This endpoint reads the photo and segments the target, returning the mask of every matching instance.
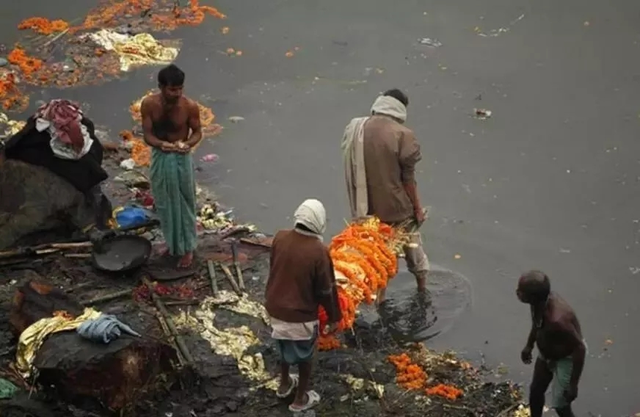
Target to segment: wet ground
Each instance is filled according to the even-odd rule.
[[[427,344],[437,348],[452,348],[491,365],[504,363],[511,379],[527,383],[532,369],[518,362],[528,327],[528,310],[515,299],[515,279],[521,271],[538,267],[550,275],[553,287],[577,309],[590,350],[576,407],[578,415],[628,416],[640,411],[640,403],[633,394],[640,383],[640,375],[628,372],[638,343],[636,294],[640,291],[638,196],[640,126],[637,101],[639,52],[638,3],[630,0],[542,2],[487,0],[468,3],[424,1],[383,2],[326,0],[321,3],[295,0],[223,1],[215,3],[228,17],[229,35],[220,35],[221,22],[212,20],[197,29],[184,29],[173,34],[186,40],[177,63],[188,72],[188,93],[211,106],[226,130],[213,144],[206,144],[200,152],[217,152],[221,157],[217,164],[203,164],[202,179],[242,216],[268,231],[289,225],[291,213],[303,198],[318,197],[325,203],[330,217],[329,233],[339,231],[347,212],[339,148],[343,128],[350,118],[365,114],[378,92],[391,87],[405,88],[411,98],[408,125],[416,131],[423,149],[419,186],[423,201],[434,208],[424,233],[432,263],[467,277],[473,290],[470,307]],[[154,85],[152,70],[142,70],[102,88],[65,90],[64,95],[90,104],[90,116],[115,132],[131,126],[127,105]],[[64,0],[64,4],[39,1],[8,4],[1,12],[2,42],[11,43],[17,35],[12,28],[20,19],[34,15],[70,19],[82,15],[93,2]],[[471,117],[474,107],[492,110],[492,118],[482,121]],[[242,57],[230,58],[221,52],[230,47],[244,51]],[[422,37],[439,41],[439,48],[420,43]],[[245,118],[236,125],[225,120],[233,115]],[[49,91],[39,95],[44,100],[58,95]],[[434,299],[435,316],[442,307]]]

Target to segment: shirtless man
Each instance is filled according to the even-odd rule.
[[[196,241],[196,205],[194,173],[191,151],[201,140],[202,134],[199,110],[197,103],[183,96],[185,73],[172,63],[158,72],[158,81],[160,92],[145,98],[141,105],[141,113],[145,142],[152,147],[152,157],[150,171],[152,191],[169,255],[179,257],[178,267],[186,268],[192,264]]]
[[[584,365],[586,353],[586,346],[583,340],[580,325],[573,309],[558,295],[550,291],[550,282],[548,276],[539,271],[530,271],[520,277],[517,290],[519,300],[531,306],[532,326],[527,343],[521,354],[524,364],[532,363],[532,351],[535,343],[539,352],[535,365],[533,379],[530,389],[530,403],[531,417],[542,417],[546,391],[552,381],[554,382],[552,400],[552,406],[560,417],[574,417],[570,404],[578,397],[578,385]]]

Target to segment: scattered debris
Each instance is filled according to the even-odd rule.
[[[232,116],[227,119],[233,123],[238,123],[245,120],[244,117],[238,116]]]
[[[106,51],[114,51],[119,57],[121,71],[127,72],[136,67],[147,65],[165,65],[171,63],[177,58],[179,51],[178,47],[170,47],[166,41],[162,43],[158,41],[151,35],[147,33],[141,33],[133,36],[126,34],[121,34],[109,29],[103,29],[97,32],[85,35]]]
[[[125,170],[128,170],[126,171],[132,170],[136,167],[136,163],[134,159],[131,158],[123,160],[120,164],[120,167]]]
[[[475,110],[474,108],[474,114],[477,119],[481,120],[485,120],[491,117],[492,113],[492,111],[485,109],[476,108]]]
[[[427,38],[422,38],[418,40],[420,44],[436,48],[442,46],[442,43],[435,39]]]
[[[508,32],[510,29],[510,27],[506,28],[502,27],[498,29],[493,29],[486,33],[482,32],[481,27],[477,27],[473,30],[479,35],[477,36],[486,37],[497,37],[504,33]],[[524,13],[517,18],[511,22],[509,26],[512,26],[514,25],[525,17]]]
[[[208,154],[204,156],[200,159],[204,162],[217,162],[219,158],[220,157],[216,154]]]

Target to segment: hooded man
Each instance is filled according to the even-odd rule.
[[[580,324],[571,306],[558,295],[550,291],[550,282],[547,275],[539,271],[530,271],[520,277],[516,293],[519,300],[531,306],[532,327],[526,345],[521,354],[522,361],[526,364],[532,363],[532,351],[535,343],[539,352],[535,365],[533,379],[530,389],[530,403],[531,417],[542,417],[545,401],[545,394],[549,385],[553,382],[552,406],[560,417],[573,417],[571,403],[578,397],[578,385],[584,365],[587,349],[582,336]]]
[[[280,398],[286,398],[295,391],[295,398],[289,409],[294,412],[300,412],[311,408],[319,403],[320,397],[314,390],[308,390],[312,367],[312,360],[319,331],[318,326],[318,308],[322,305],[327,313],[330,331],[335,330],[336,325],[341,319],[333,266],[328,250],[321,241],[326,227],[326,216],[324,207],[320,201],[311,199],[305,201],[299,206],[294,215],[295,221],[293,230],[280,230],[273,239],[272,247],[269,278],[266,286],[265,307],[271,319],[272,337],[276,340],[281,358],[280,386],[276,394]],[[299,376],[290,374],[290,365],[299,365]]]
[[[352,218],[356,219],[368,216],[375,216],[385,223],[396,226],[400,224],[409,225],[408,229],[416,230],[424,220],[424,214],[418,196],[415,175],[415,166],[421,159],[420,147],[412,131],[404,126],[407,116],[408,97],[398,89],[392,89],[377,98],[371,109],[371,117],[354,118],[345,129],[342,144],[344,167]],[[423,249],[419,232],[415,232],[404,250],[409,271],[415,275],[419,291],[425,291],[426,279],[430,267],[428,258]],[[384,302],[385,290],[378,292],[378,303]]]

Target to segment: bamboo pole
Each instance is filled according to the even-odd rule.
[[[223,271],[228,280],[230,281],[231,285],[236,293],[241,297],[242,293],[231,272],[227,266],[223,264],[219,264],[220,267]]]
[[[207,260],[207,264],[209,276],[211,282],[211,286],[214,298],[215,297],[217,297],[218,292],[217,281],[214,264],[212,260]]]
[[[153,286],[147,278],[143,276],[142,280],[149,290],[153,301],[157,309],[164,319],[168,327],[175,339],[176,344],[188,364],[192,364],[194,360],[184,341],[178,332],[175,324],[165,306],[155,292]]]

